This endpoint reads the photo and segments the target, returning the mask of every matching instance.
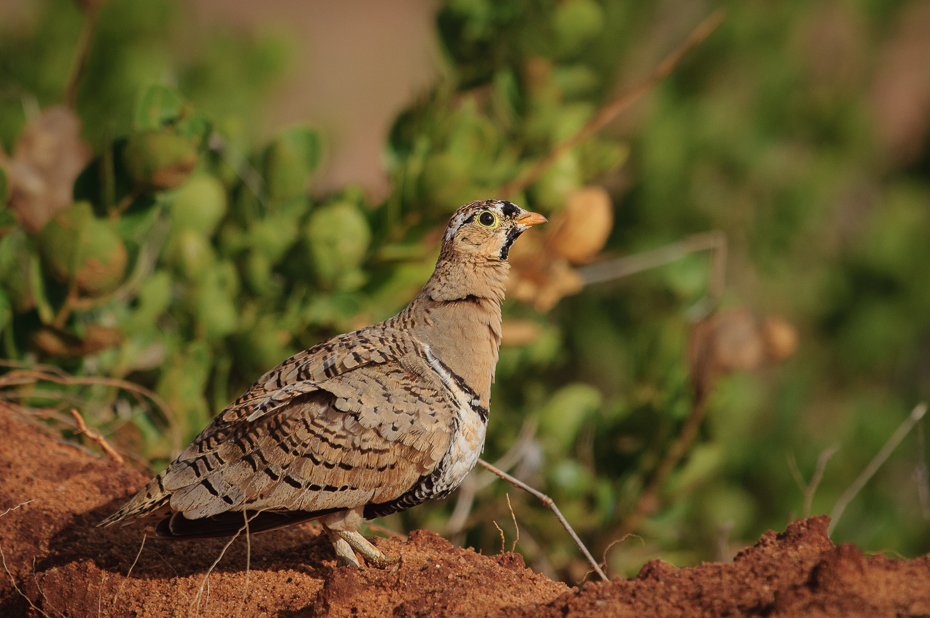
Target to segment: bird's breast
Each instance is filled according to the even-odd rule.
[[[445,494],[457,488],[476,464],[483,449],[486,432],[486,413],[482,419],[481,413],[470,408],[465,410],[459,409],[458,421],[451,445],[444,461],[440,465],[443,471],[435,486],[436,493]]]

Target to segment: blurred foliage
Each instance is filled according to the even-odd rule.
[[[579,128],[624,85],[646,72],[717,4],[728,9],[725,24],[620,120],[558,160],[539,180],[511,199],[551,217],[551,230],[523,238],[514,249],[514,300],[509,301],[485,458],[492,461],[510,450],[528,419],[538,429],[523,442],[517,473],[551,495],[597,556],[615,540],[659,463],[692,412],[696,369],[688,365],[695,311],[708,293],[707,258],[698,255],[611,283],[583,286],[583,266],[606,240],[603,256],[637,253],[715,228],[729,237],[727,306],[788,319],[801,334],[798,353],[779,367],[738,363],[705,377],[710,399],[696,441],[650,501],[637,538],[625,540],[608,555],[612,572],[634,572],[647,558],[662,557],[680,565],[729,556],[746,543],[802,514],[803,496],[787,458],[810,480],[819,453],[839,444],[813,499],[814,513],[827,512],[918,401],[930,397],[930,150],[927,146],[930,79],[907,59],[930,54],[930,14],[918,1],[784,3],[761,10],[745,3],[633,2],[626,0],[447,0],[435,18],[448,71],[397,118],[386,142],[393,192],[380,204],[352,185],[327,196],[313,192],[313,178],[324,157],[324,138],[310,126],[291,127],[262,145],[249,132],[268,87],[284,75],[289,45],[283,40],[210,32],[193,45],[176,43],[181,7],[166,0],[102,2],[72,111],[62,106],[85,16],[73,1],[46,0],[27,22],[0,29],[0,183],[0,338],[8,361],[51,364],[73,375],[122,378],[151,388],[171,413],[110,387],[84,386],[57,396],[26,386],[15,395],[30,406],[71,406],[76,397],[89,420],[119,445],[161,466],[260,374],[295,352],[333,335],[389,317],[409,301],[432,271],[440,229],[455,206],[490,196]],[[923,431],[919,426],[846,511],[834,539],[911,556],[930,551]],[[552,516],[530,497],[510,492],[521,528],[520,550],[537,566],[576,581],[588,569]],[[510,516],[502,482],[479,492],[460,541],[495,552]],[[390,517],[388,526],[444,528],[455,499]],[[67,129],[75,118],[92,153]],[[57,143],[51,162],[37,145]]]

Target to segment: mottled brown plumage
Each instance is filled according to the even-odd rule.
[[[511,243],[529,227],[546,219],[503,200],[470,202],[455,213],[445,233],[435,271],[418,296],[400,314],[384,322],[334,338],[290,358],[261,377],[248,391],[224,409],[178,458],[101,526],[128,520],[157,521],[156,535],[173,539],[232,535],[246,527],[252,533],[312,519],[320,519],[342,561],[358,565],[354,549],[378,565],[389,561],[357,531],[363,520],[393,513],[453,491],[475,464],[483,446],[490,398],[501,335],[500,305],[509,268],[507,257]]]

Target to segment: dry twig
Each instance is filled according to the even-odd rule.
[[[691,412],[682,427],[680,432],[661,460],[646,487],[640,495],[632,512],[620,525],[618,529],[611,535],[623,538],[635,531],[655,500],[660,488],[668,476],[677,464],[695,438],[706,411],[707,392],[696,396]]]
[[[916,406],[905,420],[896,430],[882,448],[870,462],[859,476],[841,496],[837,501],[831,514],[831,521],[826,534],[831,535],[845,509],[886,460],[914,426],[921,420],[926,413],[928,407],[925,401]]]
[[[595,572],[600,576],[603,581],[609,581],[609,579],[598,564],[559,510],[552,499],[545,494],[533,488],[512,476],[500,470],[487,462],[483,460],[479,459],[478,464],[513,485],[530,493],[542,501],[544,505],[552,511],[563,526],[570,535],[589,562],[593,567]]]
[[[502,555],[505,551],[505,536],[502,528],[498,525],[496,521],[492,520],[492,522],[499,532],[501,537],[501,551]]]
[[[70,412],[77,425],[77,429],[76,433],[86,435],[89,439],[100,447],[111,461],[121,465],[126,462],[123,458],[106,440],[96,429],[88,428],[80,412],[76,409],[72,408]]]
[[[686,53],[698,45],[718,27],[723,20],[723,11],[717,10],[698,25],[678,48],[663,59],[651,73],[604,107],[574,135],[554,146],[551,151],[512,181],[506,184],[499,192],[503,198],[512,196],[524,190],[540,178],[545,171],[563,155],[590,137],[616,117],[620,113],[628,108],[657,83],[666,78],[682,59]]]

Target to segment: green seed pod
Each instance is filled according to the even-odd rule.
[[[320,163],[322,148],[321,140],[318,132],[308,128],[296,127],[285,131],[273,142],[266,149],[263,156],[263,163],[269,196],[274,200],[287,199],[303,195],[307,192],[309,179]]]
[[[115,289],[124,278],[127,260],[126,250],[117,233],[115,221],[95,219],[90,203],[79,202],[61,212],[43,228],[37,239],[43,262],[51,275],[64,283],[76,282],[81,291],[91,296],[102,295]]]
[[[206,174],[195,174],[179,188],[171,207],[172,226],[178,229],[188,229],[206,236],[211,236],[218,225],[226,214],[228,209],[227,196],[224,188],[220,181],[214,177]]]
[[[337,202],[319,208],[312,213],[304,229],[304,235],[309,245],[314,270],[321,281],[328,285],[342,287],[342,277],[356,269],[362,262],[368,249],[371,238],[371,233],[367,220],[355,206],[347,202]]]
[[[135,183],[156,190],[170,189],[180,186],[189,176],[197,163],[197,154],[195,146],[188,139],[169,131],[147,130],[132,135],[128,139],[123,151],[123,163],[128,173]]]
[[[166,249],[166,253],[170,253],[170,259],[185,277],[189,280],[198,278],[215,264],[215,253],[208,239],[204,236],[190,229],[184,229],[170,239],[169,245]]]
[[[115,222],[93,218],[84,229],[84,241],[82,248],[84,255],[83,263],[75,275],[79,290],[90,296],[100,296],[115,290],[124,279],[127,263],[127,252],[124,244],[117,234]]]

